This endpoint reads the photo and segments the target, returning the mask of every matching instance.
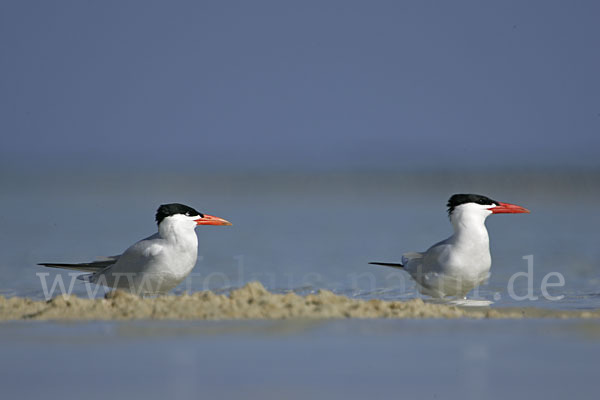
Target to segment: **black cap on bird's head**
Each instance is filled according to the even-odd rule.
[[[197,216],[201,218],[205,216],[196,210],[188,206],[178,203],[162,204],[158,209],[155,216],[157,224],[160,224],[164,218],[178,214],[192,217]]]
[[[447,203],[448,211],[449,216],[453,212],[456,207],[465,204],[470,203],[474,203],[482,205],[497,205],[500,203],[487,197],[482,195],[474,194],[455,194],[450,197]]]
[[[487,206],[489,206],[489,210],[493,213],[529,213],[529,210],[513,204],[500,202],[492,199],[486,196],[475,194],[455,194],[450,197],[447,204],[448,210],[448,215],[451,216],[455,208],[461,205],[471,203]]]
[[[157,224],[160,224],[165,218],[176,215],[181,215],[190,217],[195,221],[197,225],[231,225],[231,223],[224,219],[201,213],[191,207],[178,203],[162,204],[158,209],[155,216]]]

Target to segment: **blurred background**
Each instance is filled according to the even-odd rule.
[[[599,3],[585,0],[572,5],[561,1],[452,2],[394,1],[306,1],[290,3],[273,0],[213,2],[178,1],[28,2],[8,0],[0,5],[2,143],[1,154],[3,171],[57,168],[119,172],[126,170],[189,173],[201,171],[383,170],[457,169],[598,167],[600,139],[600,55],[597,51]]]
[[[566,276],[564,307],[590,307],[598,304],[598,213],[595,208],[600,189],[600,54],[597,50],[599,2],[534,1],[530,2],[318,1],[287,2],[262,0],[250,2],[140,1],[3,1],[0,5],[0,133],[0,202],[2,293],[41,296],[38,262],[78,262],[122,252],[129,244],[154,232],[154,212],[161,203],[180,202],[233,221],[233,228],[199,229],[201,255],[192,282],[178,290],[234,287],[256,278],[273,290],[311,291],[323,286],[349,295],[399,298],[417,295],[410,281],[400,288],[397,274],[365,264],[369,261],[398,261],[402,252],[422,250],[452,233],[445,215],[445,202],[453,192],[474,192],[531,208],[532,215],[493,217],[489,222],[494,262],[491,281],[483,296],[503,295],[510,275],[526,269],[525,254],[536,256],[535,291],[546,273],[556,270]]]

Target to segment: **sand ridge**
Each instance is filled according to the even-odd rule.
[[[259,282],[250,282],[241,288],[232,290],[228,296],[208,291],[179,295],[169,295],[145,298],[121,291],[110,292],[103,298],[89,299],[72,296],[59,296],[47,301],[37,301],[27,298],[17,297],[7,298],[0,296],[0,320],[128,320],[151,319],[194,320],[260,319],[288,319],[299,318],[310,319],[353,318],[471,318],[475,319],[492,318],[600,318],[600,310],[586,311],[562,311],[531,308],[508,308],[466,307],[430,303],[417,299],[406,301],[362,300],[349,298],[323,289],[316,294],[301,296],[294,293],[280,294],[271,293]]]

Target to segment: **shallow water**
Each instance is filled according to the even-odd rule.
[[[275,292],[293,291],[303,294],[325,288],[356,298],[404,299],[419,296],[413,283],[402,271],[367,265],[368,261],[397,261],[404,251],[423,251],[427,246],[448,236],[452,230],[445,213],[445,201],[454,192],[482,193],[498,200],[520,204],[532,210],[528,215],[495,215],[488,219],[493,261],[491,281],[469,297],[493,302],[493,306],[532,306],[562,309],[600,308],[600,252],[597,228],[600,224],[600,213],[596,212],[600,175],[592,173],[488,173],[479,175],[447,174],[291,174],[284,175],[238,174],[225,175],[113,174],[78,174],[71,172],[33,175],[5,175],[0,177],[3,190],[0,195],[4,211],[0,216],[1,273],[0,290],[2,294],[42,298],[44,293],[39,273],[48,273],[47,282],[50,286],[58,272],[69,288],[69,273],[36,267],[37,262],[80,262],[122,252],[127,245],[152,233],[155,229],[153,218],[157,205],[168,202],[183,202],[210,214],[223,217],[233,222],[233,227],[206,227],[198,229],[200,259],[191,277],[177,288],[177,292],[210,289],[225,291],[256,279]],[[545,298],[541,288],[543,279],[549,273],[560,273],[564,278],[564,287],[549,287]],[[507,284],[515,273],[528,271],[528,255],[533,255],[533,275],[530,283],[525,276],[516,277],[511,293]],[[76,280],[73,287],[75,294],[86,295],[84,284]],[[548,278],[550,283],[560,283],[556,274]],[[530,285],[532,291],[529,299],[518,300],[527,294]]]
[[[251,399],[362,398],[396,398],[428,399],[437,398],[490,399],[523,398],[538,399],[580,397],[595,397],[600,387],[597,377],[597,358],[600,353],[600,323],[592,321],[523,320],[519,321],[426,320],[376,320],[296,321],[219,321],[181,322],[167,321],[83,323],[70,324],[19,322],[1,324],[0,338],[2,393],[4,398],[33,398],[42,395],[44,399],[84,398],[91,399],[122,398],[247,398]]]

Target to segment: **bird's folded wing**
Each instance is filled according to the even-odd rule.
[[[407,252],[402,255],[402,262],[404,265],[408,264],[411,260],[423,258],[423,253],[417,252]]]
[[[38,265],[54,268],[68,269],[81,271],[96,272],[112,265],[118,260],[119,256],[112,256],[110,257],[106,257],[101,260],[96,261],[87,263],[77,263],[73,264],[63,263],[39,263]]]
[[[378,262],[369,262],[369,264],[373,265],[377,265],[390,267],[397,268],[404,268],[404,266],[402,264],[398,263]]]

